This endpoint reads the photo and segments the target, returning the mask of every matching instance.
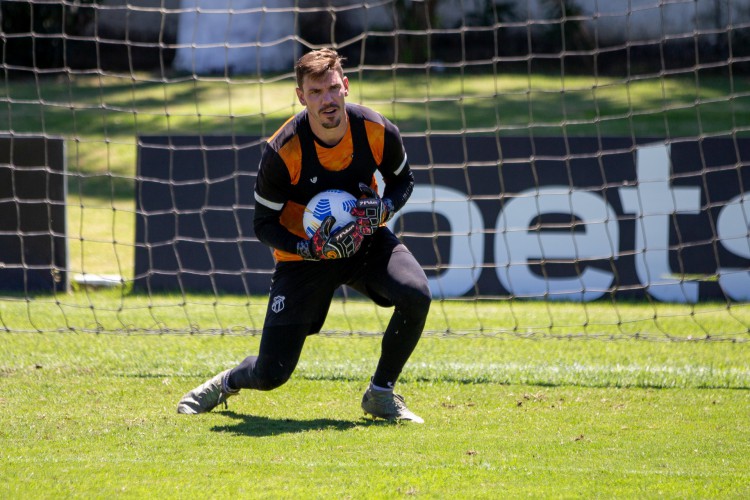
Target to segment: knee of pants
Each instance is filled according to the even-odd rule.
[[[254,372],[255,386],[256,390],[269,391],[278,388],[287,382],[290,378],[293,370],[272,362],[271,367],[265,364],[261,364],[255,368]]]
[[[258,383],[257,390],[264,391],[270,391],[275,389],[279,387],[285,383],[289,380],[288,376],[284,377],[260,379],[259,378]]]
[[[426,317],[431,304],[432,296],[427,281],[420,287],[414,287],[406,290],[398,306],[402,313],[415,317]]]

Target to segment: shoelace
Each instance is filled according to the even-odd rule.
[[[397,409],[399,414],[406,414],[411,415],[412,413],[405,404],[405,400],[402,396],[398,394],[394,394],[394,403]]]
[[[228,409],[228,405],[227,400],[229,397],[239,393],[239,390],[234,391],[228,390],[227,383],[227,379],[229,375],[229,371],[221,381],[220,392],[219,397],[217,401],[217,405],[224,403],[224,409]]]
[[[228,393],[223,390],[223,388],[220,388],[218,397],[214,406],[215,407],[223,403],[225,409],[228,409],[228,405],[226,401],[229,396],[233,395],[232,393]],[[206,386],[201,392],[198,396],[198,398],[204,400],[208,399],[208,396],[213,392],[210,386]]]
[[[388,397],[387,395],[383,395],[376,399],[380,399],[382,405],[389,410],[391,410],[391,406],[399,413],[402,411],[409,411],[405,404],[405,399],[400,395],[392,392],[392,397]]]
[[[218,404],[219,404],[223,403],[225,411],[226,410],[228,409],[227,397],[224,397],[224,393],[222,393],[221,397],[220,395],[220,400]],[[223,397],[223,399],[221,398]]]
[[[239,391],[233,393],[231,392],[227,392],[222,389],[221,389],[219,397],[217,401],[217,406],[221,404],[225,405],[224,406],[224,409],[228,409],[228,404],[227,402],[228,398],[234,395]]]

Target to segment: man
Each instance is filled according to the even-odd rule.
[[[398,129],[381,115],[366,107],[344,103],[350,87],[341,65],[342,58],[333,50],[321,49],[302,56],[296,64],[297,97],[305,109],[287,121],[269,140],[262,157],[254,194],[256,202],[254,225],[258,239],[273,248],[276,263],[258,355],[248,357],[235,367],[222,372],[186,394],[178,404],[178,413],[206,413],[243,389],[272,390],[286,383],[295,368],[307,336],[319,332],[323,325],[335,290],[345,284],[367,296],[380,306],[394,307],[393,315],[383,335],[380,360],[361,402],[362,410],[373,417],[422,423],[422,419],[407,408],[403,398],[392,391],[397,379],[419,340],[428,314],[431,298],[426,276],[413,256],[384,224],[404,205],[411,194],[414,182]],[[332,233],[333,217],[325,219],[316,233],[308,240],[302,226],[303,208],[315,194],[328,189],[346,190],[359,199],[352,210],[355,220]],[[374,173],[379,170],[385,182],[382,199],[378,194]]]

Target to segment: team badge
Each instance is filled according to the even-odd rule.
[[[278,295],[274,297],[273,298],[271,306],[271,310],[275,313],[278,313],[284,309],[285,305],[285,296]]]

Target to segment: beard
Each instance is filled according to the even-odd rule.
[[[328,129],[334,129],[340,126],[342,121],[342,117],[339,111],[340,109],[337,105],[335,108],[337,113],[331,116],[321,112],[319,114],[319,122],[323,128]],[[327,106],[320,109],[330,109],[332,106]]]
[[[333,121],[329,121],[325,120],[321,122],[322,127],[326,129],[334,129],[338,127],[341,123],[341,118],[337,118]]]

